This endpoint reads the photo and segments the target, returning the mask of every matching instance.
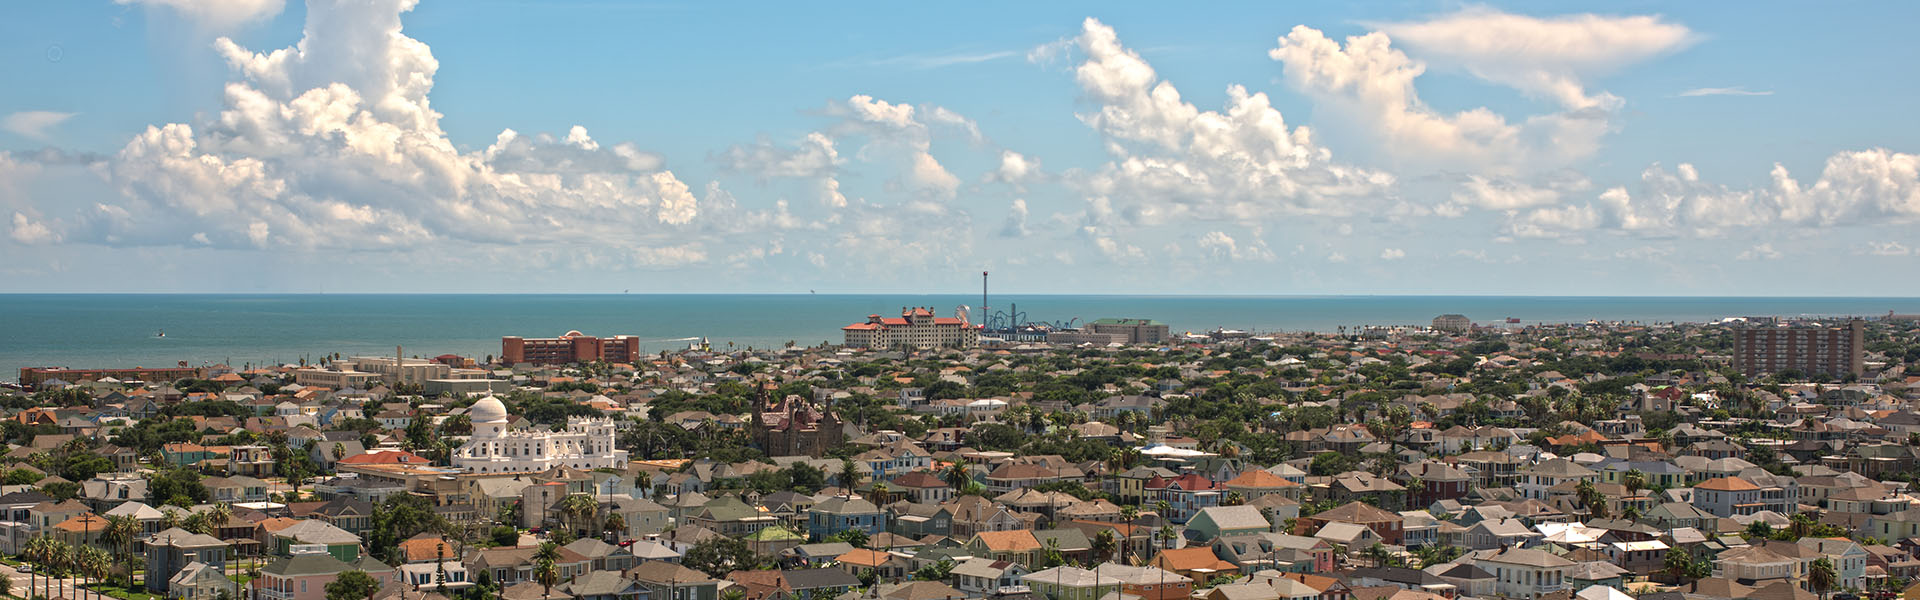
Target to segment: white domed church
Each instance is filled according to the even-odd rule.
[[[628,451],[615,449],[616,428],[613,419],[570,417],[564,431],[526,430],[508,430],[508,410],[497,397],[488,396],[474,403],[469,411],[473,432],[471,438],[455,452],[452,460],[455,467],[474,473],[534,472],[562,466],[585,470],[600,468],[625,468],[628,461]]]

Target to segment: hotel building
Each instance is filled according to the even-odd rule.
[[[531,364],[542,365],[561,365],[599,361],[615,363],[633,363],[639,361],[641,354],[638,337],[622,335],[604,338],[584,335],[578,331],[570,331],[558,338],[525,338],[510,336],[502,338],[501,362],[507,365]]]
[[[1864,321],[1855,318],[1840,326],[1758,326],[1736,330],[1734,335],[1733,366],[1749,378],[1792,368],[1809,375],[1843,376],[1850,373],[1856,376],[1864,374]]]
[[[933,309],[928,307],[903,308],[899,318],[884,318],[877,314],[869,315],[866,322],[851,324],[842,328],[845,346],[856,348],[921,350],[939,348],[972,347],[978,345],[981,326],[972,324],[963,319],[936,317]]]

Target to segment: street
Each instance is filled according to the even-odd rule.
[[[11,583],[10,594],[27,599],[37,594],[53,599],[65,598],[71,600],[91,600],[95,598],[107,598],[107,596],[88,590],[80,590],[75,587],[79,580],[72,578],[53,579],[26,573],[21,573],[14,567],[0,564],[0,575],[9,579]]]

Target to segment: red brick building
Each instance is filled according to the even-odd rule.
[[[1790,369],[1812,376],[1824,375],[1837,378],[1850,374],[1857,376],[1864,374],[1864,321],[1853,319],[1843,325],[1827,327],[1790,327],[1756,326],[1734,331],[1733,366],[1747,376],[1753,377]]]
[[[634,363],[639,361],[641,353],[638,337],[632,336],[615,336],[603,338],[585,335],[577,331],[570,331],[558,338],[525,338],[510,336],[502,338],[501,362],[508,365],[528,364],[549,365],[562,365],[598,361],[614,363]]]

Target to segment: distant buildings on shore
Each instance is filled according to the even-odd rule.
[[[73,369],[58,367],[28,367],[19,369],[19,384],[28,389],[37,389],[43,382],[52,381],[75,383],[83,381],[96,381],[109,378],[124,381],[158,382],[200,377],[201,369],[189,367],[165,368],[95,368]]]
[[[1851,319],[1844,324],[1832,326],[1818,325],[1775,326],[1770,323],[1749,325],[1734,332],[1733,367],[1747,376],[1751,377],[1793,369],[1806,375],[1859,376],[1865,372],[1864,349],[1865,322],[1859,319]]]
[[[979,344],[981,327],[962,318],[937,317],[932,307],[902,307],[900,318],[884,317],[878,314],[869,315],[867,320],[842,327],[845,346],[856,348],[923,350],[939,348],[960,348],[973,347]]]
[[[1171,337],[1169,327],[1165,324],[1149,319],[1123,318],[1105,318],[1090,322],[1080,329],[1055,331],[1047,335],[1046,342],[1057,344],[1157,344],[1167,342]]]
[[[507,365],[558,365],[593,362],[624,363],[632,364],[639,361],[642,354],[637,336],[620,335],[604,338],[585,335],[578,331],[569,331],[557,338],[524,338],[516,336],[503,336],[500,363]]]
[[[1472,320],[1462,314],[1444,314],[1433,318],[1431,328],[1437,331],[1458,333],[1469,332],[1473,326]]]

